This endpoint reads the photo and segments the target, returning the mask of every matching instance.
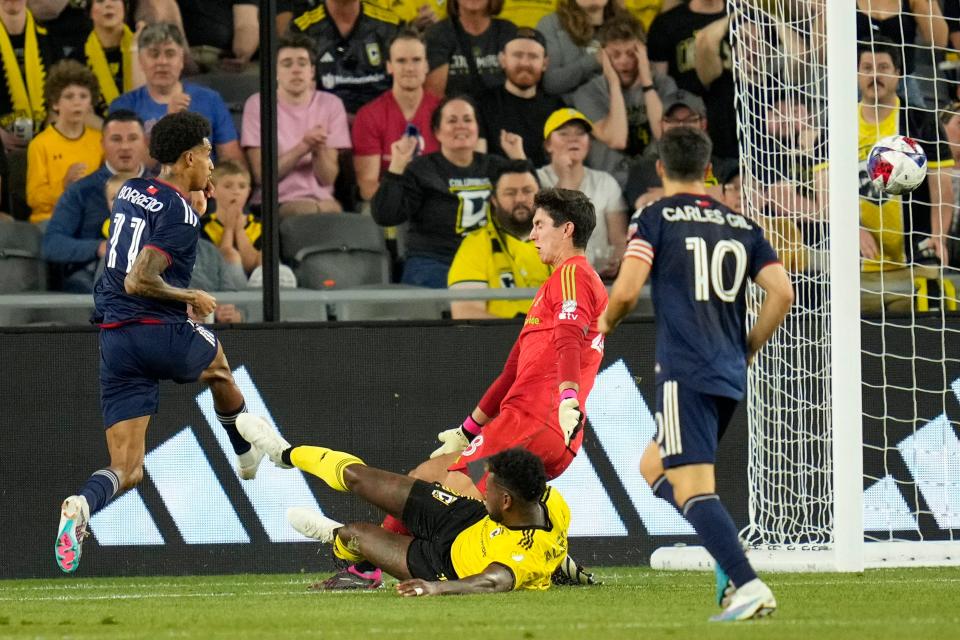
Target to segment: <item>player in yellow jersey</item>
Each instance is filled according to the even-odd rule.
[[[321,542],[332,543],[335,557],[352,563],[368,560],[400,580],[396,590],[403,596],[437,595],[549,589],[551,576],[567,553],[567,533],[570,521],[570,510],[559,492],[546,486],[546,472],[538,456],[517,447],[503,451],[487,459],[487,492],[483,501],[456,494],[441,486],[368,466],[351,454],[313,446],[292,446],[263,419],[244,413],[237,420],[237,428],[247,441],[262,449],[281,468],[296,467],[320,478],[337,491],[350,491],[401,520],[412,535],[396,534],[371,523],[342,524],[306,508],[291,508],[287,517],[296,530]]]

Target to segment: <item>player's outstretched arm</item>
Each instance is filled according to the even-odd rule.
[[[794,292],[789,276],[781,263],[773,263],[763,268],[753,280],[765,291],[766,295],[759,311],[757,320],[747,337],[747,359],[749,363],[759,350],[770,338],[783,321],[794,300]]]
[[[124,287],[127,294],[151,298],[184,302],[190,304],[198,315],[205,316],[212,312],[216,307],[216,302],[214,297],[203,291],[196,289],[183,289],[169,285],[161,278],[161,274],[169,265],[169,257],[163,252],[148,245],[140,251],[130,272],[125,276]]]
[[[419,579],[413,579],[400,582],[396,586],[397,591],[401,596],[410,597],[433,595],[443,595],[489,593],[509,591],[514,588],[514,574],[502,564],[492,563],[481,573],[458,580],[442,581],[426,581]]]
[[[618,275],[611,289],[607,308],[600,317],[598,321],[598,330],[604,334],[609,334],[635,306],[651,270],[651,264],[644,260],[627,257],[623,262]]]

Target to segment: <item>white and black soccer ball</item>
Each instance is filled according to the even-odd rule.
[[[927,176],[927,157],[922,147],[913,139],[905,136],[893,135],[881,139],[872,147],[867,160],[867,169],[870,179],[878,189],[890,195],[897,195],[913,192]]]

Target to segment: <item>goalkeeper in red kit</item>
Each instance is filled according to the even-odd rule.
[[[410,475],[421,480],[438,483],[462,495],[482,499],[485,488],[485,461],[497,453],[515,447],[526,449],[542,459],[548,480],[558,477],[574,459],[583,441],[584,407],[603,356],[604,340],[597,328],[597,320],[607,306],[607,292],[601,280],[584,255],[587,243],[596,224],[595,207],[582,192],[563,189],[547,189],[535,195],[532,239],[542,262],[555,268],[551,276],[539,289],[503,370],[461,426],[439,433],[440,447]],[[355,565],[343,570],[318,586],[325,589],[375,588],[380,585],[380,570],[373,566]],[[560,564],[566,581],[583,583],[593,580],[569,558]],[[403,524],[389,515],[382,526],[391,531],[404,533]]]
[[[461,426],[438,434],[442,444],[431,457],[449,462],[443,484],[465,495],[480,496],[484,488],[484,459],[510,447],[523,447],[542,459],[549,480],[559,476],[573,460],[581,446],[584,404],[594,382],[603,354],[603,338],[597,329],[597,320],[607,305],[607,290],[583,253],[595,223],[594,207],[587,197],[578,191],[554,189],[540,192],[536,198],[531,238],[543,262],[554,267],[554,273],[540,288],[500,376],[493,383]]]

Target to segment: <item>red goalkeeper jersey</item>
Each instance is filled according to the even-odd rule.
[[[606,307],[608,299],[606,289],[597,273],[583,256],[576,256],[564,262],[541,287],[528,313],[523,327],[502,373],[489,389],[480,403],[480,408],[490,417],[508,407],[518,410],[545,425],[559,427],[557,412],[559,401],[558,384],[567,380],[578,383],[580,403],[582,407],[592,387],[603,355],[604,339],[597,329],[597,319]]]

